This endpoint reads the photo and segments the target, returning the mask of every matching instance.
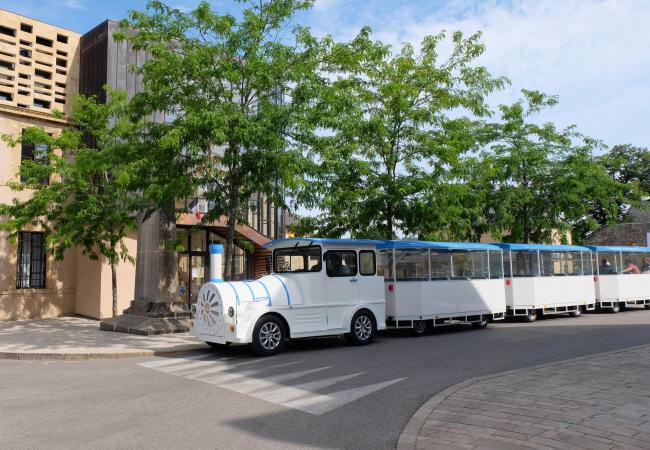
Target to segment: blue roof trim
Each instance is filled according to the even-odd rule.
[[[459,242],[445,242],[393,240],[394,241],[384,241],[377,245],[377,249],[415,249],[420,248],[448,250],[485,250],[500,251],[502,249],[492,244]]]
[[[366,239],[345,239],[323,238],[288,238],[286,239],[282,239],[274,240],[264,245],[263,248],[273,248],[281,245],[292,244],[300,246],[303,245],[344,245],[348,246],[363,245],[370,245],[375,246],[385,241]]]
[[[495,245],[504,249],[512,250],[516,251],[521,250],[560,251],[590,251],[589,247],[570,245],[556,245],[534,244],[512,243],[495,243]]]
[[[650,253],[650,247],[625,246],[588,246],[588,248],[594,251],[601,252],[635,252]]]

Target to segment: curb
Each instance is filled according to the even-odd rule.
[[[94,352],[82,353],[84,352],[68,353],[36,352],[0,352],[0,360],[49,360],[70,361],[91,360],[114,359],[122,359],[140,357],[165,356],[179,355],[198,350],[205,350],[210,348],[202,344],[198,344],[194,347],[176,349],[148,350],[123,351],[119,352]]]
[[[417,438],[426,420],[436,407],[450,396],[463,389],[475,384],[498,377],[537,370],[541,368],[545,368],[564,364],[562,363],[579,361],[599,356],[621,353],[644,347],[650,348],[649,344],[643,344],[622,349],[596,353],[588,355],[540,364],[532,366],[504,371],[479,377],[472,378],[451,386],[433,396],[420,407],[409,420],[407,424],[400,435],[396,446],[396,450],[415,450]]]

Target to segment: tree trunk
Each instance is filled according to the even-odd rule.
[[[235,245],[235,229],[238,222],[238,215],[239,203],[238,190],[234,179],[231,179],[230,184],[229,207],[228,212],[225,256],[224,277],[227,280],[234,280],[236,273],[236,268],[234,263]]]
[[[386,212],[386,239],[391,240],[394,238],[394,234],[393,227],[394,229],[393,218],[393,210],[392,206],[389,202],[387,205]]]
[[[117,317],[118,315],[117,286],[117,265],[115,261],[111,260],[111,273],[112,295],[112,313],[113,317]]]

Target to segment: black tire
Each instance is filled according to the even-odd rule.
[[[481,321],[472,323],[472,327],[475,329],[482,329],[487,328],[488,324],[489,323],[487,319],[483,318]]]
[[[349,342],[354,345],[366,345],[370,343],[374,337],[375,331],[375,322],[374,317],[370,311],[366,310],[360,310],[352,318],[350,326],[350,333],[346,334],[346,337]]]
[[[536,310],[528,310],[528,311],[525,317],[525,321],[531,323],[536,321],[538,316]]]
[[[229,342],[224,343],[226,344],[221,344],[213,342],[208,342],[206,341],[205,343],[214,349],[222,349],[228,347],[231,343]]]
[[[422,320],[415,320],[417,321],[413,321],[413,323],[412,334],[417,337],[419,337],[425,335],[428,329],[426,321]]]
[[[256,354],[260,356],[269,356],[277,354],[281,351],[285,344],[286,338],[286,331],[283,322],[278,318],[274,316],[262,316],[257,322],[254,328],[252,338],[252,346]]]
[[[619,303],[614,303],[611,309],[610,308],[610,312],[615,314],[620,312],[621,311],[621,307]]]
[[[579,308],[575,311],[573,311],[569,312],[569,316],[575,318],[579,317],[582,315],[582,311],[581,307],[577,307]]]

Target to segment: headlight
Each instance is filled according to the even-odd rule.
[[[234,317],[235,312],[233,307],[231,305],[228,310],[228,314],[231,318]]]

